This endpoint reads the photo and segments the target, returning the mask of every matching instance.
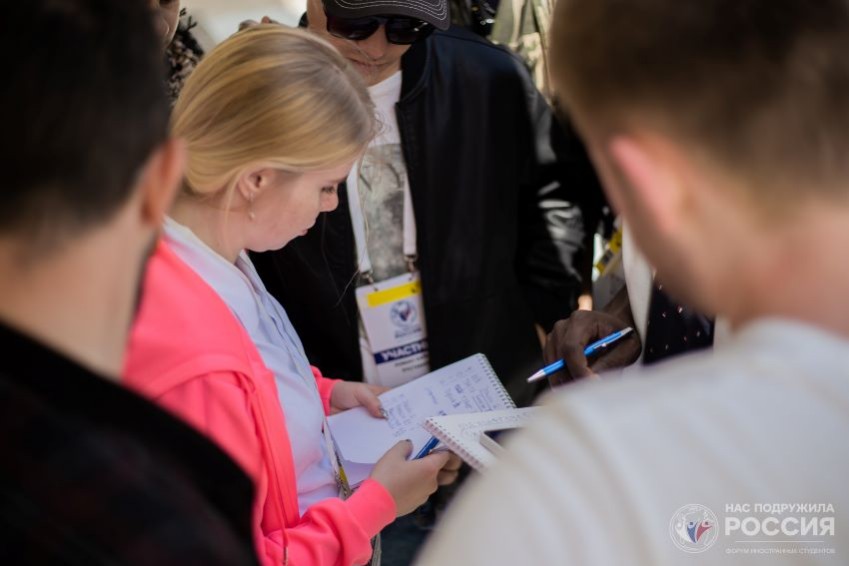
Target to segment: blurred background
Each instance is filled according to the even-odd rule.
[[[262,16],[267,15],[276,20],[291,25],[296,25],[306,6],[306,0],[183,0],[182,5],[187,9],[188,13],[198,25],[191,31],[203,48],[207,50],[236,31],[240,22],[249,19],[259,20]]]

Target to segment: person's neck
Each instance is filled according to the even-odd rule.
[[[367,78],[368,89],[373,89],[387,82],[391,78],[401,71],[401,65],[400,60],[394,65],[382,70],[382,72],[376,76]]]
[[[120,378],[130,328],[138,298],[142,265],[140,252],[135,256],[125,245],[127,235],[108,230],[83,237],[57,250],[40,253],[37,246],[32,247],[26,242],[0,241],[0,272],[11,275],[0,278],[0,321],[103,377],[115,380]]]
[[[736,297],[727,313],[733,327],[738,328],[758,318],[773,317],[793,319],[811,324],[849,339],[849,303],[846,299],[846,291],[849,287],[849,272],[843,259],[849,246],[849,207],[823,206],[809,208],[790,225],[778,230],[760,234],[750,247],[754,252],[749,260],[751,267],[734,278],[730,276],[726,289],[737,288]]]
[[[184,196],[179,196],[169,214],[172,219],[191,230],[204,244],[231,263],[235,263],[244,246],[241,236],[244,232],[242,224],[242,215],[237,213],[228,211],[210,202],[203,202]]]

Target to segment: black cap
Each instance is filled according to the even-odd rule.
[[[323,0],[324,8],[327,13],[335,17],[351,19],[372,16],[389,16],[396,15],[412,17],[428,23],[442,30],[446,30],[450,25],[450,17],[447,0]]]

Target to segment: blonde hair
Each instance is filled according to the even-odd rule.
[[[256,167],[272,167],[295,173],[325,169],[355,159],[366,147],[376,131],[374,107],[361,78],[329,43],[304,31],[271,24],[252,27],[236,34],[211,51],[190,76],[175,106],[172,117],[172,134],[186,141],[188,158],[184,193],[200,196],[214,196],[222,191],[231,192],[240,175]]]

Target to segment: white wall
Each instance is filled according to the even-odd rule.
[[[266,15],[282,23],[290,25],[296,25],[301,15],[305,10],[306,0],[182,0],[182,4],[188,11],[189,15],[199,23],[193,31],[196,37],[205,49],[209,49],[236,31],[240,22],[249,19],[258,20]]]

